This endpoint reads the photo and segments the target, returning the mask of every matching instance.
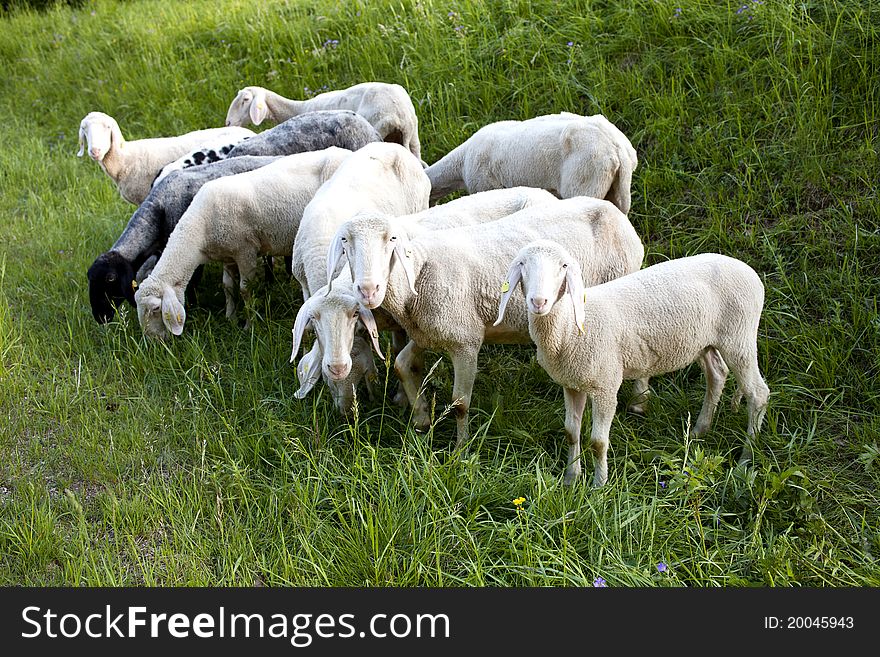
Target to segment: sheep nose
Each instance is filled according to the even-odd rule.
[[[358,286],[358,291],[366,304],[370,304],[376,297],[379,291],[380,285],[377,283],[364,283],[359,285]]]
[[[543,297],[536,296],[532,296],[530,299],[531,304],[535,312],[538,313],[542,312],[544,310],[547,303],[547,298]]]
[[[91,157],[94,159],[98,159],[100,155],[100,149],[98,148],[91,148],[89,152]]]
[[[347,363],[334,363],[331,365],[327,365],[327,371],[330,372],[330,377],[337,380],[345,378],[348,374],[349,370],[351,370],[351,366]]]

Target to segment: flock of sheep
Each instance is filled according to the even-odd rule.
[[[454,366],[453,400],[459,448],[468,440],[468,411],[482,343],[535,343],[539,363],[564,390],[568,457],[564,483],[571,484],[580,476],[580,433],[586,399],[591,398],[594,485],[606,483],[609,433],[622,380],[634,380],[633,412],[644,413],[650,378],[698,362],[706,377],[706,394],[693,434],[708,431],[730,368],[739,384],[735,400],[747,399],[748,427],[743,459],[751,456],[750,441],[759,430],[770,394],[758,368],[756,340],[764,296],[762,281],[746,263],[723,255],[705,254],[672,260],[642,269],[644,246],[627,217],[636,153],[627,137],[604,117],[563,113],[488,124],[430,167],[422,161],[416,113],[407,91],[399,85],[369,82],[297,102],[256,86],[240,90],[230,105],[225,126],[172,137],[126,141],[115,119],[96,111],[80,123],[80,156],[86,151],[115,182],[123,198],[139,206],[114,246],[96,259],[88,272],[91,308],[97,322],[108,322],[123,299],[135,305],[143,331],[150,336],[181,335],[186,320],[185,291],[208,261],[222,262],[227,317],[235,318],[238,295],[246,302],[264,257],[284,257],[305,298],[294,322],[291,362],[295,362],[308,328],[315,334],[312,346],[296,364],[301,399],[324,377],[339,411],[349,412],[361,381],[370,387],[378,374],[371,349],[384,361],[378,332],[390,331],[400,385],[394,401],[411,406],[414,425],[425,428],[432,421],[422,390],[425,349],[448,353]],[[266,121],[278,124],[258,134],[243,126]],[[459,189],[469,193],[447,203],[433,204]]]

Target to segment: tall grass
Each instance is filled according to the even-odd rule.
[[[0,583],[95,585],[590,585],[599,576],[613,586],[880,585],[880,458],[880,375],[878,141],[880,7],[876,3],[485,0],[327,3],[323,0],[259,3],[225,0],[218,2],[93,2],[36,13],[22,10],[3,16],[0,37],[0,227]],[[713,430],[703,441],[684,438],[704,388],[697,368],[658,378],[648,418],[619,413],[612,428],[609,485],[563,489],[562,396],[526,348],[486,347],[481,356],[472,416],[473,447],[467,459],[452,458],[453,422],[440,419],[428,433],[415,433],[387,398],[360,402],[357,422],[342,423],[325,391],[298,402],[288,356],[299,291],[283,280],[258,290],[262,318],[248,332],[223,320],[219,267],[209,268],[182,338],[162,344],[144,340],[131,307],[104,328],[89,313],[85,272],[94,257],[110,246],[133,211],[95,164],[75,158],[78,120],[94,109],[115,116],[129,139],[219,125],[238,87],[257,83],[294,98],[371,79],[402,83],[411,93],[419,116],[424,159],[433,162],[485,123],[564,110],[604,114],[630,136],[639,153],[631,218],[647,246],[647,263],[712,250],[742,258],[763,275],[768,295],[759,336],[760,364],[773,394],[753,466],[736,468],[746,417],[721,407]],[[441,359],[427,385],[439,417],[450,400],[451,365]],[[520,512],[510,500],[526,497]]]

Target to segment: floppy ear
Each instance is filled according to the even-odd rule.
[[[566,288],[566,292],[570,296],[573,306],[576,326],[581,334],[585,332],[584,326],[585,316],[584,306],[585,300],[585,293],[580,265],[575,261],[569,261],[565,276]]]
[[[505,310],[510,298],[521,279],[522,273],[521,261],[517,260],[510,266],[505,282],[501,288],[503,293],[500,301],[498,317],[493,325],[496,326],[502,322]]]
[[[295,398],[302,399],[308,394],[315,385],[321,376],[321,369],[320,364],[322,357],[322,352],[319,343],[316,341],[312,348],[300,361],[297,367],[297,375],[300,382],[300,387],[294,394]]]
[[[385,359],[378,342],[378,330],[372,311],[359,303],[358,306],[360,319],[369,333],[372,343],[374,349],[379,358],[384,361]]]
[[[184,307],[179,301],[175,292],[171,286],[166,285],[163,292],[161,308],[163,322],[168,330],[175,336],[181,335],[186,317],[186,313]]]
[[[305,330],[311,319],[311,305],[307,300],[301,307],[295,319],[294,326],[292,330],[293,340],[292,352],[290,359],[291,364],[295,360],[299,350]]]
[[[85,133],[81,125],[79,129],[78,141],[79,149],[77,153],[77,157],[81,157],[84,155],[85,141]]]
[[[254,125],[260,125],[266,117],[268,113],[268,108],[266,102],[265,90],[256,91],[255,89],[249,109],[249,115],[251,120]]]
[[[341,227],[335,234],[328,251],[327,260],[327,294],[329,294],[332,288],[332,282],[336,276],[338,276],[342,267],[347,259],[344,248],[343,237],[343,230]]]
[[[412,260],[412,253],[407,236],[403,234],[398,233],[395,247],[393,253],[396,257],[398,262],[403,267],[411,292],[415,295],[419,294],[415,288],[415,283],[416,277],[414,271]]]

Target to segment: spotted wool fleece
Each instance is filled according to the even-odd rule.
[[[172,171],[225,159],[246,156],[283,156],[304,152],[321,150],[334,146],[354,151],[373,141],[381,141],[379,135],[365,119],[351,111],[320,111],[292,118],[258,135],[231,142],[200,149],[187,154],[164,168],[156,178],[155,185]]]

